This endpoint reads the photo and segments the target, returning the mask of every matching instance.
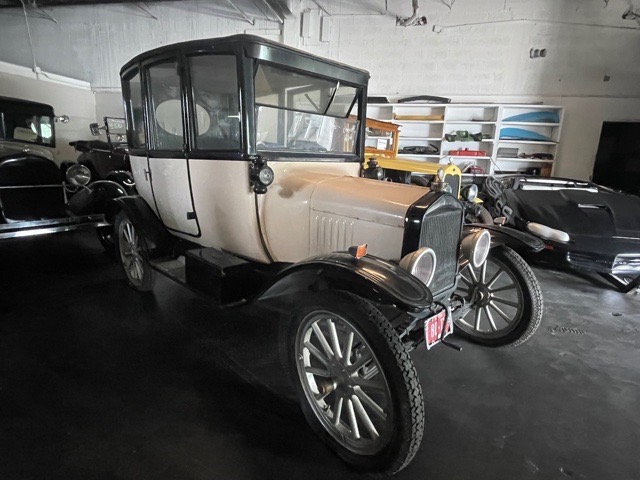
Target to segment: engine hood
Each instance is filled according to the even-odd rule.
[[[407,211],[410,206],[427,193],[427,190],[423,187],[345,176],[329,178],[317,184],[311,198],[311,210],[341,217],[395,227],[403,228]]]
[[[0,143],[0,162],[3,158],[10,157],[14,157],[18,153],[27,153],[33,155],[40,156],[52,161],[54,160],[52,152],[47,148],[32,144],[22,142],[2,140]]]
[[[540,223],[567,232],[572,236],[623,237],[640,238],[640,197],[623,194],[604,188],[599,187],[588,189],[565,189],[554,191],[543,191],[509,190],[505,191],[508,205],[512,207],[523,221]]]

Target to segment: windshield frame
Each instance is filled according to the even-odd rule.
[[[24,100],[4,97],[0,97],[0,142],[7,142],[22,143],[52,149],[56,147],[55,117],[52,106]],[[7,116],[22,118],[22,117],[35,116],[40,119],[44,117],[49,118],[49,125],[51,129],[51,135],[48,143],[13,138],[13,132],[11,132],[11,137],[7,137]]]
[[[364,149],[364,139],[365,127],[364,123],[366,103],[366,85],[360,85],[342,80],[335,77],[320,74],[302,69],[298,69],[285,64],[259,59],[251,59],[251,74],[248,79],[251,87],[250,92],[248,110],[253,116],[252,126],[254,134],[251,139],[251,148],[254,154],[258,154],[270,160],[327,161],[361,162]],[[305,113],[327,118],[348,119],[355,116],[357,121],[356,132],[353,152],[316,152],[300,150],[258,150],[258,117],[257,113],[260,106],[278,110]],[[329,81],[336,84],[337,88],[344,86],[353,87],[356,91],[348,112],[352,111],[356,102],[358,106],[357,112],[348,113],[345,117],[326,114],[335,98],[335,92],[325,110],[325,114],[316,113],[290,108],[258,103],[256,99],[254,81],[260,65],[264,65],[289,72]]]

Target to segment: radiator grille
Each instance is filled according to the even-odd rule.
[[[435,251],[437,259],[437,267],[430,288],[434,296],[454,286],[457,271],[458,255],[458,245],[461,233],[462,219],[462,205],[453,196],[445,195],[438,199],[428,209],[423,218],[420,239],[420,247],[429,247]]]

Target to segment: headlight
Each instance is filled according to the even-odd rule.
[[[77,164],[73,165],[67,169],[65,177],[67,182],[72,185],[78,187],[82,187],[86,185],[90,182],[91,178],[91,172],[86,166]]]
[[[404,269],[416,277],[428,286],[433,279],[436,267],[436,254],[431,248],[423,247],[403,257],[400,263],[400,267]]]
[[[570,237],[569,234],[563,231],[551,228],[547,226],[538,223],[532,222],[527,223],[527,229],[532,233],[547,240],[551,240],[560,242],[565,243],[570,241]]]
[[[461,247],[462,255],[471,262],[472,266],[476,268],[480,267],[485,261],[489,252],[491,244],[491,236],[489,231],[482,229],[464,238],[461,243]]]
[[[468,202],[473,202],[476,198],[478,194],[478,187],[476,184],[472,184],[463,188],[461,196]]]

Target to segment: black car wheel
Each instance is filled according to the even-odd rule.
[[[287,340],[291,377],[306,418],[313,429],[338,455],[355,468],[371,471],[395,473],[407,466],[415,454],[421,442],[424,426],[424,406],[421,388],[413,363],[392,326],[374,306],[358,297],[342,292],[323,292],[310,295],[305,301],[305,305],[294,312]]]
[[[493,218],[487,209],[481,205],[473,204],[474,205],[465,208],[465,223],[473,223],[482,224],[493,225]]]
[[[533,272],[521,256],[507,246],[499,246],[491,250],[485,263],[479,269],[469,265],[462,270],[454,298],[459,305],[454,311],[454,321],[459,335],[476,343],[492,347],[514,347],[523,343],[531,337],[539,327],[543,313],[543,298],[539,284]]]
[[[119,258],[130,285],[138,291],[146,292],[152,290],[155,282],[155,271],[150,267],[148,248],[145,239],[138,231],[125,212],[120,212],[116,218],[115,229],[117,233],[117,242],[116,244]]]

